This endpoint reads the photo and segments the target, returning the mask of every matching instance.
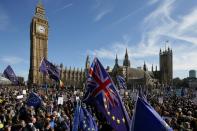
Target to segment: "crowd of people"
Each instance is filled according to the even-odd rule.
[[[38,87],[35,87],[30,89],[26,87],[4,86],[0,88],[0,131],[37,131],[35,130],[44,131],[68,131],[72,130],[73,126],[73,117],[76,104],[76,99],[82,99],[83,95],[83,90],[74,91],[73,89],[66,89],[50,88],[46,89]],[[192,100],[194,96],[189,96],[163,95],[149,92],[146,97],[147,100],[162,117],[169,125],[173,130],[182,131],[193,131],[197,130],[197,106]],[[95,119],[99,130],[108,131],[113,130],[102,115],[93,107],[89,105],[84,106],[90,111],[92,115]],[[122,96],[122,100],[131,119],[134,111],[135,103],[136,99],[134,99],[130,93],[134,93],[132,91],[123,95]],[[27,99],[29,95],[32,91],[38,94],[42,99],[42,105],[38,108],[33,107],[27,105]],[[58,97],[63,97],[63,104],[58,104]],[[22,98],[18,98],[18,96],[22,95],[24,96]],[[22,92],[25,90],[26,93]]]

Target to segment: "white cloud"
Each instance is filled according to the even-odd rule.
[[[151,5],[156,3],[160,1],[158,0],[149,0],[149,3],[147,3]]]
[[[72,3],[68,3],[70,4],[67,4],[60,8],[55,10],[55,13],[60,11],[65,10],[65,9],[70,7],[74,5]]]
[[[94,20],[96,22],[100,21],[102,18],[111,12],[111,9],[105,9],[107,10],[102,10],[102,11],[98,13]]]
[[[105,17],[112,12],[114,5],[114,1],[112,0],[94,0],[94,3],[92,7],[93,11],[94,13],[95,11],[95,15],[93,21],[96,22],[100,21]]]
[[[99,57],[111,59],[115,59],[115,53],[117,53],[120,59],[124,57],[125,49],[127,46],[129,53],[130,59],[140,63],[142,62],[142,59],[157,57],[160,48],[163,47],[166,40],[170,40],[170,43],[166,43],[173,48],[173,67],[175,71],[183,71],[191,69],[197,69],[197,60],[196,62],[197,54],[197,24],[197,7],[191,8],[190,12],[186,12],[185,14],[177,14],[181,17],[178,19],[173,18],[176,5],[177,5],[175,0],[166,0],[159,3],[158,7],[152,12],[146,16],[141,24],[141,41],[137,44],[132,43],[131,40],[127,41],[123,40],[118,42],[111,43],[110,47],[106,48],[97,49],[92,52],[96,52]],[[147,65],[151,65],[149,61]],[[179,72],[174,74],[180,74]],[[158,64],[158,59],[157,62]]]
[[[167,0],[165,2],[161,3],[161,5],[144,19],[144,23],[142,24],[142,28],[146,28],[143,31],[143,36],[144,36],[141,41],[140,45],[150,46],[150,48],[157,48],[161,47],[161,44],[157,44],[160,43],[166,39],[166,37],[174,41],[177,41],[181,43],[171,43],[175,53],[174,54],[174,69],[177,70],[182,70],[194,68],[197,68],[197,63],[195,59],[197,56],[196,50],[197,50],[196,42],[197,40],[196,36],[197,18],[197,11],[195,8],[185,15],[182,15],[182,17],[180,20],[176,20],[172,18],[172,14],[174,9],[175,3],[175,1]],[[186,44],[187,46],[183,45]]]
[[[116,21],[111,24],[113,26],[123,22],[124,21],[125,21],[132,16],[145,8],[145,6],[140,7],[142,8],[138,8],[138,9],[133,11],[133,9],[131,12],[124,16],[120,18]]]
[[[3,56],[5,57],[1,57],[0,59],[3,63],[8,64],[14,65],[13,64],[27,63],[28,62],[23,59],[19,57],[13,56]]]

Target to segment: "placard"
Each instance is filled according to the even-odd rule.
[[[163,104],[163,97],[159,97],[158,100],[159,98],[159,103],[162,104]]]
[[[19,95],[18,94],[17,99],[22,99],[23,97],[23,95]]]
[[[23,89],[22,94],[26,95],[27,93],[25,89],[24,91]]]
[[[63,105],[63,97],[58,97],[58,105]]]
[[[80,100],[79,99],[78,95],[77,97],[76,95],[76,101]]]

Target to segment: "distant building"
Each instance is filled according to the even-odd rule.
[[[196,78],[196,70],[190,70],[189,73],[189,78]]]
[[[125,78],[128,88],[143,87],[145,85],[151,84],[149,82],[150,78],[151,80],[150,74],[151,76],[151,72],[148,72],[147,69],[145,62],[142,70],[142,68],[132,68],[131,66],[131,62],[130,62],[127,49],[126,50],[125,56],[124,58],[122,67],[118,62],[118,58],[116,54],[115,64],[111,73],[110,73],[112,77],[115,82],[116,83],[117,83],[116,76],[119,75],[123,76]]]
[[[123,61],[123,65],[119,65],[117,56],[116,54],[115,64],[113,68],[107,67],[107,70],[112,77],[116,84],[116,76],[119,75],[124,76],[128,87],[147,86],[168,85],[172,85],[173,71],[173,56],[172,51],[169,47],[168,49],[159,52],[159,59],[160,63],[159,64],[160,70],[157,70],[157,65],[155,71],[152,66],[152,71],[148,71],[145,61],[142,67],[138,68],[133,68],[128,55],[127,48],[126,51],[125,56]],[[39,68],[41,61],[43,57],[48,58],[48,32],[49,28],[48,21],[45,15],[45,10],[42,4],[39,2],[35,10],[35,14],[32,19],[30,26],[30,65],[28,82],[31,84],[36,84],[40,85],[49,82],[48,77],[39,72]],[[81,87],[84,82],[85,82],[88,71],[90,67],[90,63],[89,56],[87,56],[85,65],[85,69],[68,68],[61,64],[59,66],[61,71],[60,75],[61,79],[66,86],[72,86]]]
[[[114,76],[121,75],[126,78],[125,79],[127,83],[128,87],[142,87],[147,86],[152,87],[162,85],[170,86],[172,85],[173,73],[173,62],[172,55],[173,57],[172,51],[169,47],[167,50],[161,51],[161,49],[159,54],[160,66],[160,71],[158,70],[156,65],[156,70],[154,70],[153,65],[151,71],[148,71],[148,68],[145,62],[144,63],[143,67],[132,68],[131,65],[132,65],[129,59],[128,53],[126,48],[126,50],[125,57],[123,61],[123,66],[120,66],[118,62],[118,58],[116,54],[116,56],[114,68],[110,74],[111,74],[115,82],[116,82],[116,77]]]
[[[25,77],[17,76],[17,78],[20,84],[24,84],[25,83],[24,78]]]

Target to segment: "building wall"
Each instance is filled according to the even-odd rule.
[[[85,82],[85,73],[83,69],[74,69],[76,68],[71,69],[71,66],[69,69],[65,68],[64,69],[62,64],[60,67],[60,71],[61,73],[60,77],[65,86],[80,88],[82,87],[84,82]]]
[[[45,18],[45,11],[43,6],[39,3],[36,8],[35,14],[33,18],[32,19],[30,27],[30,62],[29,79],[29,83],[32,84],[36,84],[40,85],[44,83],[45,83],[45,76],[39,72],[39,68],[41,61],[43,58],[44,56],[47,60],[48,54],[48,31],[49,25],[48,27],[48,22]]]
[[[189,77],[192,78],[196,78],[196,70],[190,70],[189,73]]]
[[[168,47],[168,49],[164,51],[160,51],[160,58],[159,56],[160,60],[159,58],[160,62],[160,83],[166,85],[172,85],[173,75],[173,58],[172,49],[171,51]]]

